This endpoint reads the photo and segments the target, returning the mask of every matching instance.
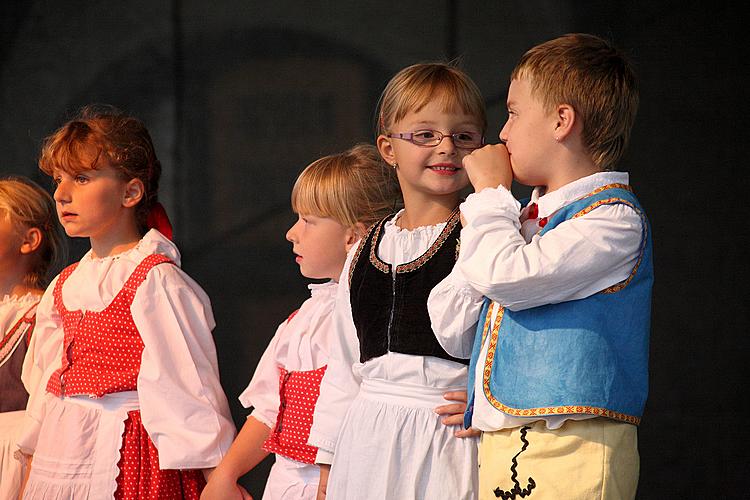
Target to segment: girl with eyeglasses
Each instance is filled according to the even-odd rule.
[[[426,305],[430,290],[451,272],[457,255],[461,227],[458,209],[461,191],[470,183],[462,165],[462,158],[481,145],[487,117],[480,91],[465,73],[448,64],[428,63],[409,66],[392,77],[379,102],[377,147],[382,157],[395,170],[403,194],[404,208],[372,225],[360,243],[350,251],[340,280],[334,312],[336,340],[322,385],[309,442],[318,447],[318,462],[332,467],[321,466],[320,495],[333,500],[356,498],[436,498],[467,499],[476,497],[476,437],[459,426],[465,406],[468,360],[453,358],[443,350],[432,331]]]

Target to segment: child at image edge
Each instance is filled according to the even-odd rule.
[[[46,191],[27,178],[15,176],[0,179],[0,500],[17,500],[22,483],[24,462],[15,457],[17,439],[21,434],[29,393],[39,382],[41,374],[28,369],[22,380],[22,367],[33,358],[33,346],[36,338],[32,334],[36,318],[36,308],[48,282],[50,270],[56,268],[63,254],[61,229],[57,223],[54,201]]]
[[[332,463],[326,483],[326,467],[321,466],[321,491],[329,500],[449,498],[455,500],[476,498],[476,438],[459,427],[462,415],[447,416],[465,409],[468,354],[461,359],[445,353],[434,336],[427,310],[427,295],[453,268],[458,250],[460,227],[458,207],[462,190],[470,184],[460,160],[482,144],[486,121],[484,101],[472,80],[455,66],[439,63],[420,63],[402,69],[388,82],[380,100],[377,145],[382,157],[396,170],[404,201],[404,209],[381,219],[348,254],[338,289],[334,311],[335,345],[325,374],[309,440],[319,448],[318,463]]]
[[[324,283],[309,285],[311,297],[280,326],[261,359],[249,385],[239,398],[244,406],[254,408],[227,455],[214,472],[201,498],[218,500],[247,498],[247,494],[237,483],[238,478],[253,468],[270,453],[275,453],[276,459],[268,478],[263,499],[316,499],[320,469],[315,463],[317,449],[306,444],[323,375],[326,371],[333,332],[332,313],[339,279],[348,251],[362,236],[368,227],[401,204],[395,172],[381,160],[374,146],[358,145],[343,153],[324,157],[310,164],[299,176],[292,191],[291,202],[298,219],[285,235],[292,245],[301,274],[308,278],[330,280]]]
[[[59,220],[69,237],[88,237],[92,249],[77,263],[63,270],[48,287],[38,307],[35,334],[39,346],[34,363],[44,374],[40,389],[27,406],[28,430],[19,442],[22,453],[32,455],[31,470],[24,492],[24,499],[197,499],[205,482],[204,476],[223,458],[234,436],[234,427],[220,382],[212,334],[214,321],[208,296],[179,268],[180,254],[171,240],[171,226],[157,198],[161,167],[143,122],[110,107],[88,106],[45,141],[38,164],[57,184],[54,194]]]
[[[610,499],[634,498],[639,472],[636,425],[640,422],[647,394],[647,367],[651,293],[653,280],[651,236],[646,216],[630,188],[627,174],[611,171],[624,152],[637,109],[638,97],[635,77],[627,60],[603,39],[587,34],[569,34],[529,49],[513,71],[507,101],[509,118],[499,135],[504,144],[484,147],[463,160],[475,191],[461,206],[464,225],[456,269],[430,294],[429,309],[437,335],[446,351],[456,356],[471,355],[469,401],[465,423],[483,431],[480,443],[479,498]],[[534,187],[530,203],[522,209],[509,191],[512,179]]]

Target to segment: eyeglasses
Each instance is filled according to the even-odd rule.
[[[462,149],[475,149],[481,147],[484,143],[484,138],[481,133],[471,132],[459,132],[448,134],[443,134],[442,132],[434,130],[421,130],[408,133],[392,133],[386,134],[386,137],[403,139],[421,147],[433,147],[439,145],[445,137],[451,137],[455,147]]]

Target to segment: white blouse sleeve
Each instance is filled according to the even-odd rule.
[[[137,291],[131,308],[132,316],[144,343],[140,373],[138,377],[138,393],[143,424],[159,452],[160,467],[164,469],[199,469],[215,467],[226,453],[232,441],[235,431],[224,392],[220,384],[216,352],[211,332],[215,325],[208,297],[196,283],[172,264],[162,264],[151,270]]]
[[[511,310],[522,310],[542,305],[584,298],[626,279],[632,271],[638,259],[642,240],[642,222],[640,217],[631,207],[621,204],[600,206],[584,216],[564,221],[541,237],[536,234],[528,245],[520,233],[520,206],[508,190],[502,187],[488,188],[469,196],[460,208],[468,224],[461,230],[461,245],[457,265],[471,286],[481,293]]]
[[[285,320],[278,328],[275,335],[267,347],[256,368],[250,383],[238,398],[245,408],[252,406],[254,408],[251,415],[271,429],[275,426],[278,415],[280,401],[279,394],[279,365],[277,357],[277,348],[281,337],[284,333],[289,320]]]
[[[352,369],[359,361],[359,343],[351,312],[348,276],[357,245],[350,250],[342,272],[336,294],[336,299],[333,312],[333,334],[331,338],[330,353],[328,366],[321,383],[320,394],[315,407],[313,422],[308,441],[310,445],[320,448],[316,460],[320,463],[330,463],[342,422],[352,401],[359,391],[361,379]]]
[[[24,386],[29,394],[24,423],[24,442],[35,444],[42,418],[41,409],[47,382],[54,371],[61,367],[62,359],[62,350],[64,333],[61,319],[54,305],[53,291],[58,279],[57,276],[46,290],[36,310],[36,322],[29,346],[24,360],[21,377]]]
[[[484,300],[484,296],[472,288],[463,276],[459,268],[455,266],[451,273],[432,289],[428,298],[427,305],[432,327],[437,339],[445,351],[452,356],[465,359],[471,356],[477,322]]]

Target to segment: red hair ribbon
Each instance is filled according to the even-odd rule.
[[[170,240],[173,240],[173,229],[168,217],[165,209],[161,203],[157,202],[152,205],[149,211],[147,218],[147,225],[149,229],[156,229]]]

